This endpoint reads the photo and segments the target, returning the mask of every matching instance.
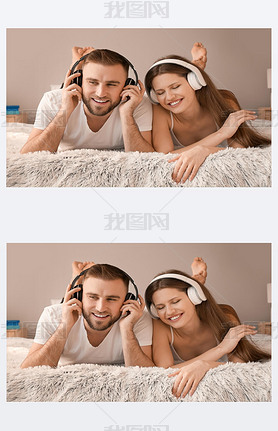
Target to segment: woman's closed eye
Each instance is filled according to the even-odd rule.
[[[158,305],[154,307],[157,308],[155,309],[159,311],[161,310],[166,307],[163,305]],[[172,301],[171,304],[174,305],[180,302],[180,299],[179,299]]]
[[[156,93],[155,94],[158,96],[162,96],[165,92],[164,90],[158,90],[154,92]],[[176,85],[172,86],[171,85],[170,90],[174,90],[179,88],[180,86],[180,84]]]

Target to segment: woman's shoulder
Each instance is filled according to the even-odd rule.
[[[154,117],[158,118],[162,120],[167,121],[167,122],[170,127],[171,123],[171,118],[170,111],[168,111],[161,106],[159,105],[153,105],[153,113]]]
[[[159,319],[155,319],[153,322],[153,328],[156,333],[158,333],[163,336],[167,336],[167,337],[170,341],[171,337],[171,331],[169,326],[164,323]]]

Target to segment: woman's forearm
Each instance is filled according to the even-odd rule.
[[[228,353],[222,348],[221,344],[220,344],[215,347],[198,356],[191,359],[175,365],[171,366],[171,368],[181,368],[186,365],[188,365],[196,361],[197,360],[202,360],[210,362],[216,362],[224,355]],[[221,364],[220,361],[219,364]]]
[[[201,146],[213,149],[214,147],[215,149],[214,153],[215,152],[225,149],[224,147],[222,148],[217,148],[225,139],[222,133],[220,128],[219,130],[198,141],[183,148],[178,149],[176,150],[172,150],[171,153],[181,153],[195,147]]]

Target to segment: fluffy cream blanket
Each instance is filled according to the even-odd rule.
[[[172,175],[174,164],[167,161],[173,156],[159,153],[149,153],[90,150],[86,149],[60,152],[53,154],[46,151],[20,155],[19,151],[27,139],[32,127],[31,125],[12,124],[7,129],[7,187],[14,187],[271,187],[271,149],[250,148],[246,149],[234,149],[230,148],[209,156],[202,165],[193,181],[188,180],[183,184],[177,184],[172,179]],[[258,131],[269,136],[271,131],[270,122],[263,122],[257,119],[255,125]]]
[[[167,377],[171,369],[112,366],[89,364],[81,364],[52,368],[45,366],[31,368],[20,370],[19,365],[26,355],[33,340],[9,338],[7,350],[8,355],[7,364],[8,371],[7,382],[7,401],[22,402],[44,402],[48,401],[89,402],[175,402],[179,401],[190,402],[271,402],[271,362],[241,364],[227,363],[209,371],[204,377],[192,397],[188,395],[184,398],[178,399],[172,395],[172,386],[175,379]],[[263,336],[263,340],[259,340],[261,346],[263,341],[265,347],[269,346],[270,336]]]

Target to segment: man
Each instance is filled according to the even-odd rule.
[[[71,74],[71,69],[66,73],[63,89],[56,90],[45,93],[39,105],[33,129],[26,143],[21,150],[21,153],[25,153],[44,150],[54,152],[58,150],[80,149],[85,148],[149,152],[154,151],[151,141],[152,117],[152,108],[150,102],[144,94],[144,87],[141,81],[137,81],[139,85],[125,85],[130,65],[124,57],[113,51],[102,49],[95,49],[83,60],[82,87],[71,81],[82,75],[78,72]]]
[[[84,269],[91,268],[84,274],[82,302],[72,296],[76,292],[81,291],[80,287],[76,286],[71,291],[71,284],[67,287],[63,303],[50,306],[45,308],[39,320],[33,345],[21,366],[23,368],[45,365],[53,367],[75,363],[124,364],[128,366],[153,366],[151,351],[152,337],[152,324],[150,316],[144,309],[144,302],[142,296],[138,296],[140,302],[131,299],[125,300],[128,289],[129,279],[123,271],[116,267],[105,264],[100,264],[73,262],[73,279]]]

